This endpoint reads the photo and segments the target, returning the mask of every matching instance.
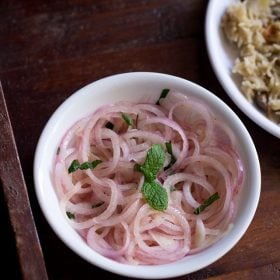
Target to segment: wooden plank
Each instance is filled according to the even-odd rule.
[[[271,264],[260,267],[255,268],[242,271],[239,271],[228,274],[212,277],[208,278],[208,280],[234,280],[238,279],[247,280],[258,280],[269,279],[271,280],[276,279],[274,280],[280,279],[280,263],[275,263],[277,264]]]
[[[21,168],[10,121],[1,84],[0,85],[0,125],[1,129],[0,138],[0,174],[1,184],[9,212],[12,227],[14,232],[19,261],[21,268],[23,279],[33,280],[42,279],[48,279],[41,248],[31,210],[27,191]]]

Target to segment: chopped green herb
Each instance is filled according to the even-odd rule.
[[[166,190],[158,183],[154,181],[155,182],[147,182],[145,181],[141,190],[142,193],[145,199],[152,208],[156,210],[161,211],[166,210],[168,206],[168,196]]]
[[[83,170],[89,169],[93,169],[99,164],[103,161],[100,160],[95,160],[91,162],[85,162],[80,165],[80,169]]]
[[[56,155],[59,155],[60,151],[60,147],[58,147],[56,153]]]
[[[156,101],[156,105],[157,105],[161,104],[159,103],[160,99],[162,99],[166,97],[170,90],[171,89],[163,89],[159,98],[157,102]]]
[[[124,113],[122,113],[122,117],[125,122],[126,122],[128,126],[132,126],[133,122],[131,117],[128,115]]]
[[[70,173],[74,172],[79,169],[82,170],[90,169],[94,169],[94,168],[103,161],[99,160],[95,160],[91,162],[85,162],[81,164],[80,164],[78,160],[73,160],[71,164],[68,169],[68,173]]]
[[[157,173],[162,169],[165,159],[165,152],[160,144],[154,144],[149,150],[147,154],[145,162],[142,165],[136,164],[134,169],[144,174],[145,179],[141,191],[144,198],[151,207],[156,210],[161,211],[167,209],[168,205],[168,196],[166,191],[159,183],[155,181]]]
[[[99,203],[94,204],[93,203],[92,208],[97,208],[103,205],[105,203],[103,202],[99,202]]]
[[[78,160],[73,160],[71,164],[68,169],[68,173],[71,173],[79,169],[80,165],[80,164]]]
[[[113,130],[114,126],[114,124],[109,121],[109,122],[106,123],[105,127],[109,129]]]
[[[165,143],[167,151],[171,156],[171,159],[169,164],[163,169],[165,170],[169,169],[176,161],[176,159],[173,153],[172,148],[172,144],[171,142],[167,142]]]
[[[209,206],[215,201],[220,198],[218,192],[215,193],[208,198],[198,207],[197,207],[193,213],[196,215],[198,215],[205,210],[205,208]]]
[[[163,166],[165,161],[165,153],[161,145],[159,144],[154,144],[149,150],[145,161],[143,165],[136,164],[135,168],[139,171],[144,174],[145,178],[148,182],[153,182],[151,181],[155,180],[157,174]]]
[[[75,214],[72,213],[67,211],[66,214],[69,219],[75,219]]]

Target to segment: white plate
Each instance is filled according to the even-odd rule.
[[[235,0],[210,0],[208,5],[205,24],[205,29],[206,43],[211,63],[218,79],[227,93],[236,105],[252,120],[261,127],[276,137],[280,138],[280,126],[270,120],[252,104],[246,99],[240,90],[240,81],[236,75],[233,75],[231,70],[238,53],[234,45],[230,44],[225,37],[221,29],[221,19],[228,6],[237,1]]]

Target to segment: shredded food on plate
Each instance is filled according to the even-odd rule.
[[[226,36],[230,41],[235,43],[239,50],[239,56],[236,60],[232,72],[242,75],[241,90],[249,101],[253,103],[260,109],[272,120],[280,125],[280,0],[248,0],[246,1],[233,3],[226,12],[222,20],[222,27]]]

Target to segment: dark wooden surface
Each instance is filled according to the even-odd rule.
[[[253,222],[244,236],[232,250],[217,262],[202,270],[177,279],[280,279],[280,145],[280,140],[267,133],[252,122],[232,103],[217,81],[208,60],[204,40],[204,19],[208,1],[204,0],[69,0],[62,1],[24,0],[0,0],[0,75],[23,172],[33,213],[44,256],[46,268],[50,279],[96,279],[98,274],[101,279],[123,279],[123,277],[111,274],[91,265],[76,255],[59,240],[46,222],[41,212],[35,196],[32,174],[33,157],[38,138],[46,122],[57,106],[76,90],[90,82],[112,74],[134,71],[155,71],[176,75],[196,82],[209,89],[226,102],[240,117],[247,127],[252,136],[259,154],[262,173],[262,192],[259,206]],[[10,254],[2,265],[6,266],[11,262],[22,271],[21,247],[17,247],[17,233],[7,217],[10,204],[6,203],[8,194],[0,195],[4,215],[8,230],[1,232],[0,241],[6,244],[9,251],[18,250],[19,266],[15,252]],[[38,264],[33,263],[32,270],[36,271]],[[15,272],[15,278],[20,278],[19,272]],[[6,158],[0,158],[3,164]]]
[[[12,130],[10,121],[1,85],[0,83],[0,106],[1,110],[0,115],[0,125],[1,129],[0,140],[1,145],[0,154],[0,175],[2,188],[9,214],[10,219],[14,234],[15,246],[18,253],[18,258],[20,263],[20,267],[23,278],[28,279],[34,279],[39,276],[43,280],[47,279],[47,275],[42,252],[31,210],[26,187],[24,180]]]

